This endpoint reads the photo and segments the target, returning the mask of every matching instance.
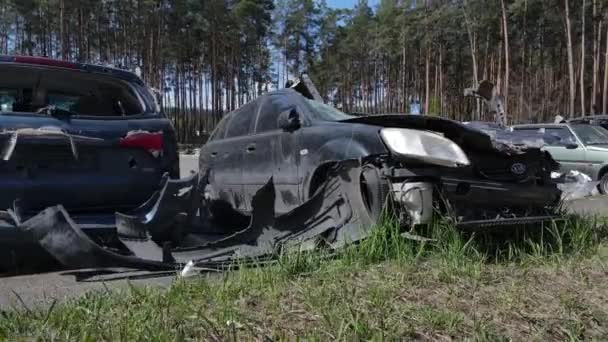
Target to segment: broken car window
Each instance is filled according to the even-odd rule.
[[[16,101],[18,95],[17,91],[8,89],[0,89],[0,110],[3,112],[8,112],[13,111],[13,105]]]
[[[73,111],[73,107],[77,102],[80,98],[77,96],[72,96],[64,94],[57,93],[53,94],[49,93],[47,96],[47,101],[48,105],[52,105],[58,108],[69,111]]]
[[[249,133],[255,117],[257,105],[257,101],[246,104],[231,114],[231,118],[229,122],[225,138],[237,137],[245,135]]]
[[[294,105],[288,101],[289,97],[281,96],[270,96],[262,105],[259,114],[256,127],[256,133],[259,133],[278,129],[278,118],[279,114],[292,108]]]
[[[315,119],[325,121],[340,121],[354,118],[355,117],[344,113],[340,111],[335,108],[317,101],[307,99],[306,101],[309,105],[312,114]]]
[[[608,131],[601,127],[593,125],[587,124],[575,124],[570,126],[577,135],[582,142],[586,145],[608,145]]]
[[[128,116],[155,112],[154,103],[150,102],[148,96],[134,87],[129,82],[108,76],[65,69],[53,69],[35,68],[11,65],[1,65],[0,70],[0,110],[7,112],[36,113],[45,113],[48,108],[54,107],[61,110],[87,116]]]

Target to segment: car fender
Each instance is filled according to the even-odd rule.
[[[354,138],[339,138],[328,141],[317,150],[317,156],[313,166],[302,168],[309,171],[303,175],[303,185],[302,190],[303,199],[307,199],[315,189],[314,187],[318,180],[323,178],[323,174],[329,170],[335,163],[344,160],[358,159],[367,157],[376,154],[388,153],[381,143],[375,146],[368,146],[374,144],[367,144]]]
[[[351,159],[355,159],[368,156],[372,153],[369,148],[362,143],[352,138],[338,138],[328,142],[321,147],[318,152],[319,160],[319,164],[328,161]]]

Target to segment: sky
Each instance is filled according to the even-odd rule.
[[[356,3],[359,1],[357,0],[326,0],[328,5],[331,7],[338,8],[353,8]],[[378,4],[379,0],[368,0],[368,4],[373,8],[374,7]]]

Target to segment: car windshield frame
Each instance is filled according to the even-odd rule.
[[[588,124],[583,123],[579,124],[571,124],[570,126],[572,130],[577,136],[580,141],[586,146],[599,146],[608,145],[608,130],[598,125]],[[590,135],[595,135],[595,138],[594,138]],[[602,140],[598,140],[599,137]]]
[[[357,117],[345,113],[333,107],[318,101],[313,100],[309,99],[304,99],[311,113],[313,119],[322,121],[335,122],[351,119]]]

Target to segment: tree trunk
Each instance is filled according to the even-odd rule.
[[[423,112],[428,115],[429,114],[430,96],[431,96],[430,91],[430,65],[431,55],[430,57],[431,51],[430,43],[431,42],[427,43],[427,51],[425,61],[425,106]]]
[[[440,111],[440,115],[444,115],[444,100],[443,79],[443,47],[442,43],[440,43],[439,50],[439,91]]]
[[[581,54],[580,82],[581,107],[581,116],[585,116],[586,112],[585,99],[585,85],[584,81],[585,69],[585,14],[586,0],[583,0],[582,10],[581,27],[582,28],[581,33]]]
[[[471,52],[473,72],[473,82],[476,87],[479,83],[478,68],[476,52],[477,48],[476,38],[476,34],[472,31],[471,24],[468,18],[466,10],[466,0],[464,3],[463,9],[468,38]],[[476,109],[475,114],[473,120],[481,120],[481,111],[480,100],[476,98]]]
[[[65,9],[65,2],[64,0],[60,0],[60,20],[59,18],[60,24],[60,29],[61,51],[61,57],[64,61],[68,59],[67,53],[68,55],[67,48],[67,41],[65,33],[65,21],[64,17]]]
[[[509,114],[508,109],[509,80],[510,63],[509,60],[509,38],[508,33],[507,14],[505,4],[505,0],[501,0],[502,15],[502,19],[504,36],[504,43],[505,65],[505,88],[503,93],[504,97],[504,102],[505,122]]]
[[[591,115],[597,114],[598,110],[597,105],[597,88],[598,84],[599,64],[600,57],[599,52],[601,44],[602,21],[601,19],[597,20],[597,4],[597,0],[593,0],[593,76],[591,98],[590,100],[591,104]],[[595,23],[596,19],[598,23]]]
[[[606,33],[606,48],[605,55],[604,60],[605,58],[604,74],[603,95],[603,114],[608,114],[608,25],[605,26],[607,26]]]
[[[525,86],[527,78],[526,58],[527,40],[527,19],[528,1],[524,0],[524,12],[523,25],[522,46],[521,69],[522,71],[520,83],[519,102],[519,109],[517,114],[519,118],[523,117],[524,111],[524,96]],[[531,112],[530,111],[526,119],[529,120]]]
[[[575,107],[575,80],[574,71],[573,52],[572,41],[571,28],[570,15],[569,0],[564,0],[565,4],[565,25],[567,44],[568,63],[569,83],[569,116],[571,119],[574,115]]]

